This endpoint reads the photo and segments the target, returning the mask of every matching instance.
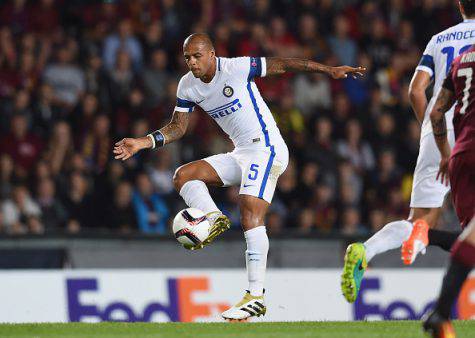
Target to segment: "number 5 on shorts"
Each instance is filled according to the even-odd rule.
[[[249,179],[255,181],[258,175],[258,171],[259,165],[255,164],[251,164],[250,168],[250,172],[248,176]]]

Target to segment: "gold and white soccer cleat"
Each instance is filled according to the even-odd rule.
[[[207,214],[206,216],[210,225],[210,229],[208,237],[201,243],[194,245],[184,245],[185,248],[189,250],[196,250],[201,249],[210,244],[217,237],[223,233],[231,227],[231,223],[228,217],[223,214],[219,211],[215,211],[217,212],[212,212]]]
[[[229,309],[222,313],[222,317],[227,320],[232,321],[244,321],[252,317],[258,317],[266,315],[266,308],[263,295],[261,296],[252,296],[248,290],[246,293],[241,301]]]

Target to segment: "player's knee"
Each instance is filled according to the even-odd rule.
[[[264,225],[264,220],[260,217],[249,211],[241,212],[240,220],[241,222],[242,227],[244,231],[263,225]]]
[[[182,187],[189,179],[187,172],[186,166],[182,166],[178,168],[177,168],[174,174],[173,179],[173,183],[175,188],[177,192],[181,192],[180,191]]]

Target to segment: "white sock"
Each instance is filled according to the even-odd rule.
[[[247,245],[247,249],[245,253],[246,259],[246,265],[248,276],[250,294],[253,296],[259,296],[263,295],[265,275],[266,270],[267,256],[269,248],[269,242],[265,226],[258,226],[258,227],[245,231],[244,233]]]
[[[196,208],[202,211],[206,214],[215,211],[220,211],[216,205],[210,195],[208,189],[206,185],[203,181],[196,180],[192,180],[185,183],[182,187],[179,193],[189,207]]]
[[[366,257],[367,263],[376,255],[387,251],[393,249],[400,247],[404,241],[408,239],[412,231],[413,226],[411,222],[405,220],[401,220],[386,224],[383,228],[376,233],[364,243],[366,250]]]

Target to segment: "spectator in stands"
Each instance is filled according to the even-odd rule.
[[[311,14],[309,14],[313,12],[308,12],[301,15],[299,19],[298,35],[301,48],[301,55],[309,59],[322,59],[329,55],[329,49],[327,43],[320,33],[319,26],[314,16]]]
[[[15,115],[25,115],[29,123],[32,115],[29,107],[30,103],[30,95],[28,91],[20,89],[14,93],[12,100],[5,101],[2,107],[2,114],[0,115],[0,119],[3,123],[0,129],[4,134],[9,133],[10,131],[12,117]]]
[[[49,84],[43,83],[38,90],[39,94],[36,100],[33,105],[33,123],[34,131],[40,136],[44,139],[48,136],[54,123],[57,119],[61,118],[61,108],[54,104],[54,93],[53,89]]]
[[[86,133],[82,141],[81,153],[91,171],[100,174],[106,169],[106,166],[110,158],[110,151],[112,144],[109,134],[110,122],[108,116],[101,114],[96,116],[91,130]]]
[[[285,57],[295,57],[299,55],[300,51],[297,45],[297,42],[294,36],[288,32],[286,23],[282,17],[275,16],[271,19],[270,26],[269,37],[269,41],[275,53],[274,55]]]
[[[103,66],[103,62],[97,51],[91,51],[88,57],[86,66],[84,70],[85,82],[85,87],[87,92],[96,96],[102,104],[102,105],[107,106],[109,100],[106,89],[107,85],[106,81],[107,79],[107,74]]]
[[[369,24],[368,36],[363,39],[363,47],[365,51],[367,51],[372,61],[373,66],[377,69],[379,69],[387,66],[393,52],[393,42],[388,36],[386,27],[386,23],[382,17],[376,15]]]
[[[380,153],[378,160],[378,165],[374,171],[370,178],[372,187],[376,193],[375,198],[380,201],[388,202],[388,194],[390,190],[400,184],[401,176],[401,172],[396,163],[395,159],[395,155],[394,151],[390,149],[386,149]]]
[[[35,163],[39,159],[43,146],[43,141],[29,131],[27,116],[20,114],[12,116],[11,123],[10,133],[0,138],[0,153],[8,154],[14,160],[17,175],[21,177],[27,177],[29,169],[32,169]]]
[[[369,228],[370,232],[374,233],[380,230],[383,226],[389,222],[384,211],[379,208],[378,208],[371,210],[369,217]]]
[[[359,209],[354,207],[349,207],[343,210],[343,215],[341,225],[341,233],[345,235],[354,235],[361,236],[367,234],[367,229],[365,229],[361,223],[361,218]]]
[[[37,203],[32,199],[26,186],[18,185],[13,188],[12,194],[12,198],[7,200],[2,203],[2,212],[4,220],[4,224],[8,233],[15,234],[19,234],[30,233],[39,234],[44,232],[44,228],[41,222],[41,211]]]
[[[349,24],[348,20],[344,15],[340,14],[334,18],[334,35],[329,38],[329,45],[333,54],[338,58],[338,63],[349,65],[356,65],[357,47],[355,42],[349,35]]]
[[[54,181],[49,178],[44,178],[39,181],[37,188],[37,200],[41,213],[41,222],[45,227],[45,231],[50,232],[58,231],[60,229],[64,229],[66,224],[66,209],[56,195],[56,187]]]
[[[270,210],[266,218],[266,227],[268,232],[272,235],[278,234],[282,232],[284,227],[283,220],[283,218],[280,213],[274,210]]]
[[[74,152],[74,146],[70,126],[66,121],[62,121],[60,120],[54,125],[52,134],[46,151],[45,156],[48,162],[53,175],[54,176],[58,175],[61,172],[65,165],[65,163],[71,159]]]
[[[130,89],[127,101],[117,109],[117,112],[114,118],[115,120],[114,127],[115,125],[115,134],[119,137],[126,137],[129,130],[131,124],[140,119],[145,119],[149,118],[149,111],[146,106],[144,94],[139,88]]]
[[[27,0],[14,0],[6,3],[2,10],[0,14],[1,22],[5,25],[11,28],[15,34],[23,32],[30,28],[31,16],[31,8],[27,4]]]
[[[315,220],[316,217],[315,212],[312,208],[306,208],[304,209],[303,209],[299,216],[298,221],[298,228],[299,232],[304,233],[308,233],[312,231],[315,231],[316,227]]]
[[[128,55],[135,70],[139,70],[142,65],[143,58],[141,45],[138,39],[134,35],[132,23],[129,19],[122,19],[118,25],[117,32],[111,35],[106,38],[104,44],[103,59],[106,69],[112,70],[119,61],[119,51]]]
[[[108,73],[108,86],[111,108],[115,110],[122,104],[124,103],[131,89],[135,87],[137,80],[136,74],[132,67],[130,56],[125,50],[119,50],[117,54],[116,62],[114,66]]]
[[[374,145],[376,154],[378,155],[386,149],[391,148],[398,143],[397,136],[395,132],[396,125],[393,116],[386,112],[381,114],[377,118],[376,125],[376,129],[371,135],[372,142]]]
[[[280,98],[280,110],[276,116],[276,122],[283,136],[291,137],[296,134],[303,133],[305,128],[303,115],[301,113],[298,108],[296,108],[293,96],[289,94],[287,94]]]
[[[325,77],[318,74],[313,74],[309,75],[299,74],[295,78],[293,91],[296,105],[306,117],[313,115],[317,109],[330,109],[332,102],[331,89],[329,80]]]
[[[312,203],[310,205],[315,211],[315,219],[316,227],[319,231],[328,233],[328,232],[332,231],[334,226],[337,219],[337,213],[335,203],[335,192],[331,186],[322,183],[314,188],[313,199]]]
[[[306,161],[314,161],[325,171],[332,173],[336,168],[338,159],[336,154],[334,141],[332,137],[333,129],[333,125],[330,119],[324,116],[320,116],[317,120],[315,124],[314,140],[306,145],[305,155]]]
[[[40,0],[32,9],[32,14],[33,12],[31,25],[33,30],[38,33],[44,35],[53,34],[59,25],[60,17],[54,0]]]
[[[83,230],[94,226],[94,223],[99,223],[102,227],[105,223],[105,217],[101,216],[100,219],[95,219],[95,211],[89,189],[89,183],[82,173],[78,172],[74,172],[70,175],[69,186],[65,200],[65,207],[67,212],[68,220],[66,226],[66,231],[73,234]]]
[[[151,108],[155,107],[164,99],[167,83],[170,76],[167,70],[168,63],[166,51],[158,49],[151,53],[150,61],[148,67],[145,68],[142,75],[144,85],[145,93],[148,98],[147,102],[147,106]]]
[[[317,163],[313,162],[306,162],[303,166],[300,172],[300,180],[299,184],[297,188],[298,192],[298,199],[302,205],[308,205],[312,200],[313,196],[312,196],[314,189],[317,185],[317,181],[319,178],[320,172],[320,168]]]
[[[148,170],[148,174],[154,187],[155,191],[161,194],[170,194],[174,191],[173,182],[173,178],[174,170],[172,166],[170,150],[168,149],[162,149],[158,156],[154,156],[152,160],[152,166],[150,166]]]
[[[345,139],[338,142],[336,148],[340,156],[345,159],[348,160],[359,173],[362,173],[374,169],[375,161],[372,149],[368,143],[362,140],[362,129],[360,123],[355,119],[347,121],[346,130],[346,135]]]
[[[14,165],[13,161],[11,157],[5,153],[1,153],[0,156],[0,202],[10,196],[13,187],[14,179]]]
[[[34,186],[43,180],[50,179],[54,178],[53,177],[49,164],[49,163],[44,160],[43,160],[36,162],[35,171],[34,175],[35,173],[34,179],[31,180],[32,183],[29,185]]]
[[[43,80],[53,88],[55,102],[66,111],[70,111],[77,103],[85,91],[85,81],[84,72],[77,66],[73,62],[75,55],[74,55],[76,46],[70,43],[62,46],[58,49],[56,62],[49,64],[44,71],[43,76]]]
[[[152,184],[149,178],[146,174],[139,174],[136,179],[136,185],[137,187],[133,194],[133,199],[132,199],[138,222],[139,230],[144,233],[158,233],[163,234],[168,231],[167,224],[167,218],[169,214],[169,210],[160,195],[154,192]]]
[[[163,49],[167,50],[167,46],[165,44],[163,33],[163,26],[161,21],[156,20],[146,27],[146,29],[142,43],[146,57],[146,61],[150,62],[151,58],[151,54],[156,50]]]
[[[297,177],[295,160],[291,158],[287,167],[286,171],[280,176],[279,181],[277,188],[278,194],[277,192],[276,197],[273,203],[282,205],[286,208],[286,212],[289,218],[296,217],[298,211],[303,205],[300,193],[301,191],[300,187],[297,187]]]
[[[108,224],[111,228],[125,234],[136,231],[137,227],[137,220],[135,211],[132,203],[133,189],[131,184],[126,181],[122,181],[117,186],[114,194],[112,194],[113,198],[112,204],[109,209]]]

